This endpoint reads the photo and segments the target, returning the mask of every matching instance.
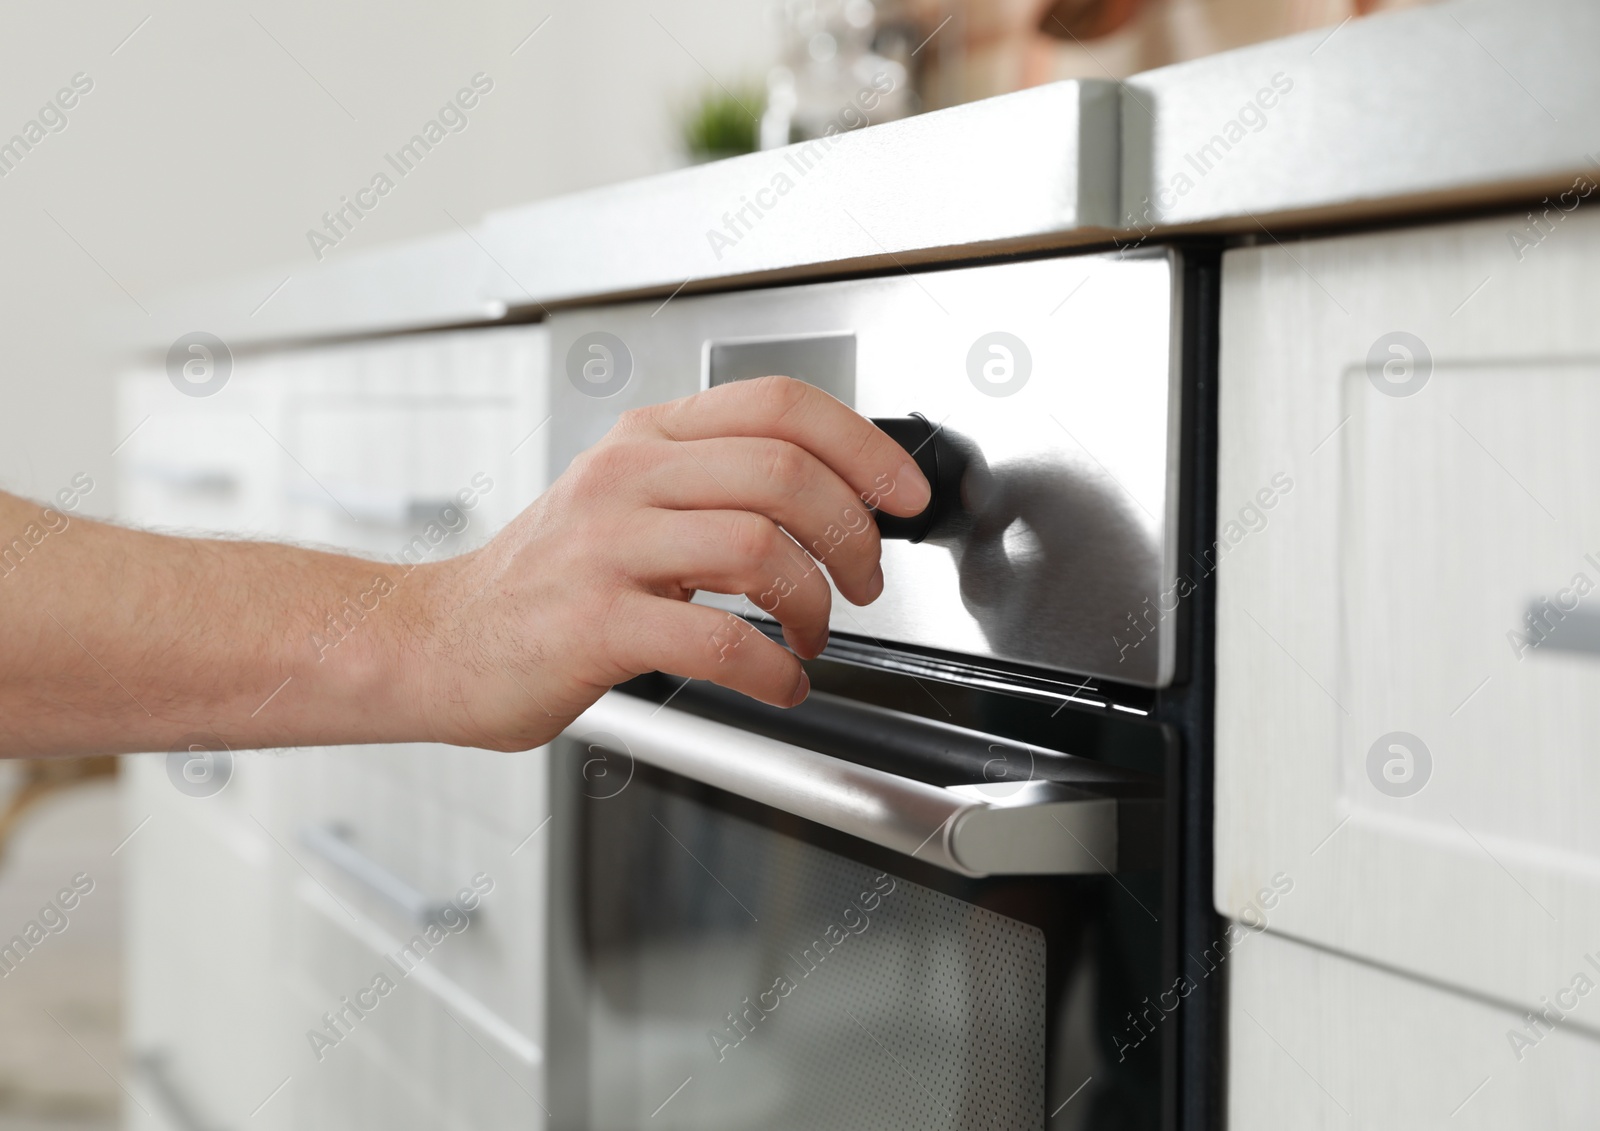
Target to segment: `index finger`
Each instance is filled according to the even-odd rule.
[[[784,440],[808,450],[843,479],[868,504],[905,517],[921,513],[931,500],[931,487],[907,451],[868,420],[820,388],[789,377],[773,376],[724,384],[698,394],[636,411],[644,421],[668,438],[683,441],[730,437],[769,437]]]

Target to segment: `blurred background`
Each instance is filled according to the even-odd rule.
[[[911,114],[1069,77],[1117,77],[1357,17],[1384,5],[1370,0],[818,0],[814,4],[774,0],[596,0],[559,4],[300,3],[84,2],[67,5],[32,0],[0,8],[0,141],[22,126],[54,92],[80,74],[93,82],[61,127],[0,178],[0,336],[0,487],[39,498],[86,474],[85,514],[117,514],[113,382],[156,295],[259,268],[317,271],[306,234],[475,73],[494,82],[462,132],[344,241],[357,250],[475,223],[488,211],[801,137],[816,127],[807,107],[841,104],[827,89],[865,55],[889,59],[906,76],[882,116]],[[25,922],[67,877],[87,871],[95,881],[61,938],[0,981],[0,1129],[113,1127],[121,1100],[119,1029],[121,891],[117,850],[128,832],[116,805],[112,763],[92,760],[60,770],[0,762],[0,924]]]

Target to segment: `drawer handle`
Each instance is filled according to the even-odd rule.
[[[431,898],[360,851],[350,840],[348,831],[337,825],[306,825],[300,832],[300,841],[319,858],[408,920],[420,926],[428,924],[441,916],[446,907],[453,906],[447,899]]]
[[[132,476],[154,482],[175,492],[215,497],[221,499],[233,498],[241,493],[243,485],[239,476],[229,471],[199,468],[177,468],[151,464],[132,468]]]
[[[333,482],[328,491],[301,486],[291,487],[287,493],[291,502],[327,511],[334,517],[402,529],[411,529],[437,520],[446,509],[456,505],[455,500],[447,496],[436,497],[416,496],[345,483]]]
[[[1574,608],[1568,611],[1547,600],[1530,602],[1525,617],[1525,631],[1511,634],[1519,658],[1529,649],[1572,652],[1600,655],[1600,614],[1590,609]]]

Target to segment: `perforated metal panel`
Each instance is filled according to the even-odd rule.
[[[595,891],[587,902],[589,1126],[600,1128],[663,1127],[787,1129],[1042,1128],[1046,1082],[1046,944],[1040,929],[773,831],[637,780],[623,794],[587,805],[586,851],[605,866],[587,871],[592,883],[626,885],[626,894]]]

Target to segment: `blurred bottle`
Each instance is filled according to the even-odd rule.
[[[760,122],[760,146],[767,149],[908,116],[920,107],[912,81],[912,56],[918,47],[917,26],[905,11],[905,0],[780,0],[778,7],[784,35],[783,61],[768,74],[766,106]]]

